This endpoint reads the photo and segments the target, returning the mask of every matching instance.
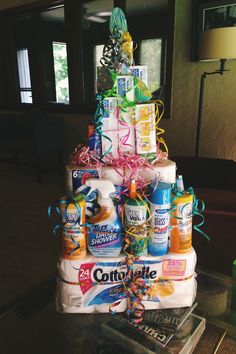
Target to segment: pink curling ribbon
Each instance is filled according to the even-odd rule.
[[[88,146],[86,146],[78,145],[75,149],[73,153],[71,155],[69,159],[69,164],[73,166],[79,166],[81,165],[89,167],[93,166],[94,167],[100,167],[101,164],[99,160],[99,156],[97,155],[96,151],[90,151]]]

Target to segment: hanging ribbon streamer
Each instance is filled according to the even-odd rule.
[[[70,197],[66,196],[68,197],[58,199],[55,204],[49,206],[48,209],[48,216],[50,220],[52,217],[53,210],[55,211],[57,216],[59,219],[59,223],[54,224],[52,232],[55,237],[57,233],[61,228],[65,233],[69,230],[74,230],[75,228],[87,226],[84,224],[80,225],[81,219],[81,210],[80,206],[78,202],[78,197]],[[71,226],[68,226],[68,222],[66,221],[67,220],[69,215],[68,212],[69,205],[73,205],[76,209],[78,217],[71,224]],[[72,233],[70,233],[70,237],[75,246],[72,250],[70,254],[71,255],[77,250],[80,248],[80,244],[74,238]],[[64,213],[64,218],[62,217],[62,213]],[[63,222],[63,219],[66,220]]]
[[[200,233],[202,235],[209,241],[210,237],[204,232],[200,229],[203,225],[205,221],[204,217],[202,213],[203,213],[205,209],[205,205],[203,201],[198,199],[192,187],[189,187],[187,191],[183,191],[183,192],[177,190],[176,186],[172,191],[174,195],[173,199],[172,200],[172,207],[170,211],[172,217],[178,219],[183,219],[182,217],[178,217],[174,215],[173,216],[173,211],[177,210],[176,209],[176,205],[174,205],[174,202],[176,198],[184,195],[185,194],[189,194],[193,195],[193,197],[192,216],[197,215],[201,220],[197,225],[193,225],[193,229]]]
[[[162,101],[160,100],[155,100],[154,103],[155,103],[156,111],[156,122],[155,127],[156,125],[156,131],[157,141],[164,146],[165,150],[168,156],[168,148],[163,137],[161,137],[159,136],[165,133],[165,131],[164,129],[159,127],[159,124],[164,114],[164,105]],[[160,111],[160,107],[161,109],[161,114]]]

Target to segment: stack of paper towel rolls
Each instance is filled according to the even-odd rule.
[[[76,192],[77,190],[78,183],[75,183],[75,176],[82,175],[77,171],[83,171],[83,177],[99,177],[104,179],[108,179],[112,181],[115,186],[119,185],[128,184],[131,178],[136,178],[132,169],[124,168],[116,168],[112,166],[103,166],[98,169],[96,168],[80,166],[66,166],[66,188],[68,192]],[[172,184],[176,182],[176,165],[174,161],[168,160],[161,160],[157,162],[151,167],[146,167],[138,171],[139,175],[145,183],[150,183],[157,177],[160,181]],[[85,181],[81,181],[82,183]]]

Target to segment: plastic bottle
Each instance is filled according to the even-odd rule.
[[[88,247],[93,256],[100,257],[118,257],[121,251],[122,245],[122,228],[121,223],[117,215],[116,209],[110,196],[110,194],[115,192],[115,188],[113,184],[110,180],[102,179],[91,178],[86,180],[86,185],[91,187],[90,193],[91,192],[96,189],[98,190],[98,197],[97,202],[100,206],[100,210],[97,214],[87,220],[90,224],[88,232]]]
[[[85,198],[83,194],[78,194],[80,195],[72,197],[72,201],[67,204],[65,197],[61,198],[61,201],[65,201],[65,203],[61,202],[60,207],[62,217],[62,221],[64,224],[64,229],[62,232],[62,257],[66,259],[73,260],[85,257],[87,253],[86,244],[86,238],[85,217]]]
[[[169,251],[175,253],[186,253],[190,251],[192,246],[192,215],[193,195],[188,193],[184,192],[184,188],[182,176],[180,174],[177,178],[177,190],[183,194],[179,196],[173,196],[173,204],[175,207],[173,211],[172,210],[171,225],[173,227],[171,231],[170,242],[170,246]]]
[[[127,235],[131,242],[130,251],[134,256],[147,255],[147,241],[148,243],[146,222],[147,218],[147,206],[145,202],[137,197],[137,189],[135,180],[132,180],[130,186],[129,197],[124,205],[125,227],[128,231]]]
[[[158,182],[158,186],[151,185],[151,191],[149,199],[151,203],[150,208],[151,215],[152,215],[150,223],[151,223],[150,239],[149,240],[148,251],[151,255],[155,256],[159,256],[167,254],[168,250],[169,224],[170,218],[171,196],[171,185],[167,183],[162,182]]]

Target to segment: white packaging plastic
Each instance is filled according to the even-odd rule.
[[[171,184],[176,182],[176,163],[170,160],[159,160],[158,162],[153,165],[152,164],[152,168],[145,168],[138,170],[138,174],[145,183],[150,183],[155,180],[156,176],[160,181]],[[135,178],[133,170],[127,168],[126,170],[125,168],[125,180],[126,182],[132,178]]]
[[[134,117],[134,108],[132,107],[128,107],[124,110],[120,109],[119,116],[119,122],[118,126],[119,136],[119,151],[126,152],[133,154],[135,153],[135,138]]]
[[[61,258],[58,263],[58,269],[59,277],[57,289],[57,308],[59,312],[74,313],[93,313],[97,312],[102,313],[108,313],[111,309],[117,312],[124,312],[127,306],[127,299],[123,297],[123,290],[122,279],[124,279],[126,275],[126,266],[124,260],[124,256],[113,258],[96,258],[92,256],[86,256],[83,260],[69,261]]]
[[[136,272],[138,271],[148,279],[151,286],[151,288],[147,295],[144,297],[142,302],[144,305],[146,310],[150,309],[173,308],[191,306],[195,299],[197,286],[195,275],[195,270],[197,258],[195,251],[192,247],[190,252],[183,254],[178,254],[170,253],[163,256],[155,257],[154,256],[140,257],[140,260],[133,265]]]
[[[155,103],[147,103],[145,104],[137,104],[135,111],[135,126],[136,148],[136,153],[142,155],[147,155],[151,153],[156,153],[156,138],[155,115]]]
[[[114,259],[115,258],[98,258],[88,255],[84,259],[71,261],[61,258],[58,263],[58,269],[59,277],[57,291],[57,307],[59,311],[73,313],[93,313],[100,312],[107,313],[112,309],[118,312],[124,312],[127,306],[127,298],[124,298],[122,279],[125,279],[127,271],[124,254]],[[196,291],[197,285],[195,277],[196,254],[193,248],[190,252],[185,254],[168,254],[164,256],[142,256],[134,263],[134,272],[140,274],[146,279],[152,288],[142,301],[146,309],[171,308],[191,306],[196,296]]]
[[[114,157],[117,157],[118,153],[118,120],[116,115],[117,103],[117,98],[115,97],[108,97],[103,99],[103,108],[102,131],[101,139],[102,143],[102,153],[105,154],[106,152],[110,154]]]
[[[114,185],[117,186],[121,185],[123,184],[124,176],[124,170],[121,168],[115,168],[112,166],[102,166],[101,169],[101,178],[103,179],[107,179],[111,180]]]

